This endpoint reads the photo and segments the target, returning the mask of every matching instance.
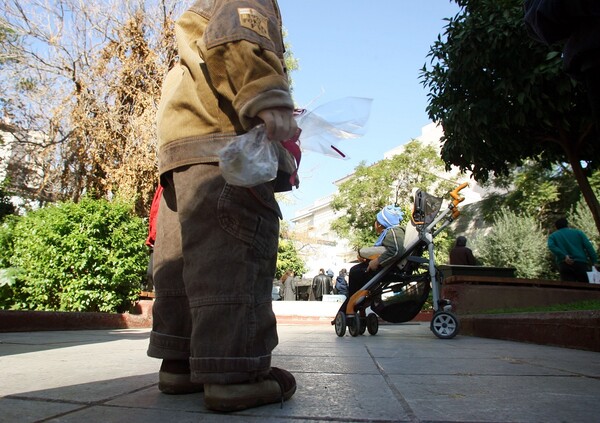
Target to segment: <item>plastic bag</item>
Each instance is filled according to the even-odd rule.
[[[589,283],[598,284],[600,284],[600,273],[596,268],[595,266],[592,266],[592,270],[589,272],[587,272],[588,279]]]
[[[339,145],[341,141],[360,137],[366,133],[366,126],[370,113],[372,99],[357,97],[346,97],[320,105],[312,111],[305,110],[296,118],[298,125],[302,130],[302,134],[300,138],[302,149],[316,152],[332,157],[344,159],[350,158],[341,150]]]
[[[291,154],[296,165],[296,170],[290,169],[290,184],[297,187],[297,169],[300,163],[300,150],[309,150],[332,157],[346,159],[350,158],[339,148],[340,141],[359,137],[364,135],[366,124],[369,116],[372,99],[353,97],[347,97],[318,106],[314,111],[296,110],[294,115],[300,129],[295,137],[278,144],[267,139],[264,125],[258,125],[247,133],[237,136],[219,152],[220,164],[223,176],[229,184],[245,187],[251,187],[274,180],[277,176],[279,161],[279,154]],[[287,153],[280,152],[282,146]]]
[[[277,146],[266,137],[265,126],[261,124],[244,134],[237,136],[222,149],[219,152],[220,164],[221,170],[226,182],[232,185],[246,187],[251,187],[274,180],[277,176],[278,162],[278,157]]]

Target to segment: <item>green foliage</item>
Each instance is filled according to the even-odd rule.
[[[594,221],[590,209],[582,198],[580,199],[566,216],[570,226],[582,230],[587,235],[597,252],[600,248],[600,235],[598,230],[594,223]]]
[[[10,200],[10,193],[6,191],[6,187],[8,184],[6,179],[0,186],[0,222],[2,222],[6,216],[14,214],[16,210],[14,206]],[[2,145],[1,138],[0,139],[0,145]]]
[[[592,115],[583,87],[563,72],[560,46],[548,47],[530,38],[523,20],[523,0],[460,0],[461,10],[454,18],[449,18],[444,37],[439,37],[430,50],[431,64],[422,68],[421,76],[424,86],[430,89],[427,111],[431,119],[442,124],[445,134],[443,140],[442,157],[446,164],[458,166],[461,170],[472,171],[476,180],[485,180],[491,173],[506,174],[512,165],[520,165],[527,157],[546,166],[568,159],[571,166],[578,166],[580,160],[586,160],[589,166],[600,162],[600,145],[593,141]]]
[[[10,268],[0,268],[0,309],[4,309],[9,308],[14,303],[14,299],[17,294],[16,290],[16,286],[18,282],[19,273],[18,269]]]
[[[539,220],[544,228],[551,228],[557,217],[564,215],[565,211],[571,209],[581,195],[571,169],[562,165],[556,165],[546,169],[538,163],[530,160],[521,165],[512,169],[508,175],[493,178],[487,183],[497,189],[484,198],[482,211],[487,221],[491,221],[494,213],[501,208],[507,208],[516,213],[532,216]]]
[[[455,233],[449,228],[444,231],[440,232],[434,239],[434,259],[436,264],[449,263],[449,256],[450,250],[454,247],[455,243],[456,237]]]
[[[13,60],[16,58],[14,51],[11,47],[11,44],[15,43],[18,39],[16,35],[14,30],[10,28],[10,26],[4,19],[0,18],[0,68],[5,62]]]
[[[552,263],[550,254],[547,248],[547,237],[536,218],[532,216],[519,215],[507,209],[503,209],[497,213],[489,233],[477,239],[476,246],[478,258],[483,265],[497,267],[515,267],[515,277],[534,279],[555,279],[556,275],[552,273]]]
[[[277,261],[277,268],[275,278],[280,279],[283,274],[288,270],[294,271],[295,275],[302,275],[307,271],[305,264],[298,255],[296,248],[291,240],[280,238],[279,241]]]
[[[133,214],[132,206],[120,201],[94,200],[85,197],[80,203],[65,202],[38,210],[18,219],[12,230],[12,255],[9,261],[11,266],[19,269],[21,273],[17,285],[17,294],[12,308],[36,310],[86,311],[121,312],[127,310],[139,294],[140,284],[147,266],[147,251],[144,243],[146,228],[144,221]]]
[[[10,259],[13,255],[13,236],[14,228],[19,218],[16,216],[7,216],[0,224],[0,268],[6,268],[10,267]]]
[[[368,166],[364,162],[358,165],[351,177],[340,185],[338,193],[334,197],[331,204],[335,211],[344,210],[344,214],[332,223],[331,228],[341,237],[349,239],[352,246],[356,248],[372,244],[377,238],[373,226],[376,215],[384,206],[395,203],[402,207],[407,220],[412,206],[412,188],[419,188],[437,196],[441,196],[453,187],[451,183],[440,179],[438,175],[445,173],[444,165],[439,157],[436,148],[430,145],[424,145],[417,140],[413,140],[405,145],[402,153]]]

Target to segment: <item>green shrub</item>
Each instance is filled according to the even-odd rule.
[[[5,179],[0,185],[0,222],[5,219],[5,217],[15,214],[16,210],[10,199],[10,193],[6,190],[7,184],[8,186],[9,181]]]
[[[582,230],[586,234],[597,251],[600,247],[600,235],[594,221],[591,211],[589,207],[583,198],[581,198],[572,209],[568,216],[569,226]],[[596,196],[600,195],[600,192],[596,192]]]
[[[146,229],[144,221],[133,214],[132,206],[120,201],[111,202],[85,198],[79,203],[66,202],[38,210],[18,219],[12,231],[12,255],[10,259],[11,266],[21,270],[16,286],[17,293],[12,308],[17,309],[44,310],[120,312],[127,310],[139,294],[140,284],[145,274],[147,263],[147,250],[144,244]]]
[[[10,267],[10,260],[13,255],[13,234],[15,225],[18,221],[19,217],[15,216],[6,216],[0,224],[0,268],[6,268]]]
[[[17,287],[18,275],[19,273],[17,269],[11,268],[0,268],[0,309],[5,309],[10,307],[14,303],[17,296],[16,287]]]
[[[494,218],[494,222],[488,235],[478,238],[477,248],[480,261],[486,266],[503,267],[512,267],[516,269],[515,276],[521,278],[537,279],[556,278],[551,261],[551,256],[547,247],[547,236],[543,231],[538,221],[533,216],[522,216],[503,208]]]

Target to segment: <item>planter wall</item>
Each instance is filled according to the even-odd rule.
[[[454,311],[460,315],[478,313],[484,311],[511,308],[517,308],[563,304],[592,299],[600,299],[600,285],[587,283],[521,279],[517,278],[505,278],[461,275],[445,277],[442,292],[442,296],[452,301]]]

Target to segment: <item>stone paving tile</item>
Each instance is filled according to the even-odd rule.
[[[599,421],[597,415],[594,411],[600,394],[600,384],[596,384],[591,391],[588,382],[581,378],[556,376],[544,377],[521,376],[516,383],[513,376],[484,376],[480,375],[460,376],[441,375],[433,377],[424,377],[420,375],[394,375],[389,378],[404,397],[412,410],[423,421],[531,422],[550,423],[557,422],[590,423]],[[434,383],[428,383],[428,378],[435,379]]]
[[[439,340],[430,332],[427,324],[382,325],[377,336],[338,337],[329,324],[315,325],[279,325],[280,342],[273,355],[273,364],[293,371],[298,383],[298,391],[282,408],[276,404],[229,414],[212,414],[204,408],[202,394],[171,396],[160,394],[157,388],[157,373],[160,361],[146,356],[149,330],[73,331],[0,334],[0,422],[125,422],[129,423],[206,422],[381,422],[441,423],[484,422],[496,423],[535,422],[597,422],[598,399],[600,395],[600,353],[463,336],[448,340]]]
[[[38,422],[47,417],[59,415],[70,412],[82,408],[82,405],[55,402],[23,400],[6,398],[0,398],[0,422],[13,423],[33,423]]]
[[[281,404],[273,404],[258,408],[230,414],[235,417],[241,415],[259,418],[269,417],[283,419],[308,419],[341,421],[364,420],[384,421],[409,420],[382,377],[378,375],[364,375],[313,373],[295,373],[298,389],[295,395],[281,407]],[[194,394],[182,396],[168,396],[160,394],[156,388],[143,390],[117,398],[107,403],[107,405],[131,408],[169,410],[202,414],[210,412],[203,407],[203,394]],[[388,404],[383,408],[380,401],[384,401]]]

